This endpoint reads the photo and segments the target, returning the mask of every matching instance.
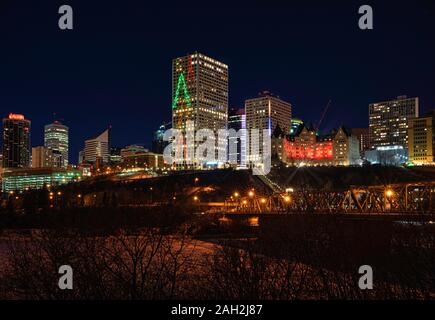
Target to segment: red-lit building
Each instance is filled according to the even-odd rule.
[[[327,135],[319,136],[314,129],[304,127],[300,133],[295,136],[275,137],[273,143],[272,149],[277,153],[282,162],[290,165],[301,166],[345,166],[357,164],[360,159],[359,154],[359,142],[357,138],[349,133],[346,129],[342,128],[333,131]]]

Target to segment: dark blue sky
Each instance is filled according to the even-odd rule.
[[[98,1],[18,1],[0,0],[0,111],[2,118],[10,112],[22,113],[32,120],[32,145],[41,145],[43,141],[43,125],[50,122],[54,111],[70,128],[71,151],[70,160],[75,163],[84,140],[97,134],[109,124],[113,126],[113,145],[150,144],[153,130],[171,118],[171,59],[197,50],[229,64],[230,77],[230,106],[243,106],[244,99],[256,96],[260,90],[269,89],[292,103],[294,115],[308,121],[317,122],[328,99],[333,100],[322,126],[323,131],[342,124],[352,127],[367,126],[368,103],[392,98],[398,95],[419,96],[422,111],[435,107],[435,3],[431,0],[395,1],[295,1],[257,0],[245,1]],[[74,31],[58,30],[58,9],[61,4],[70,4],[74,10]],[[374,31],[361,31],[358,27],[358,6],[371,4],[374,11]]]

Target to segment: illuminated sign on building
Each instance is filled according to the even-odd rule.
[[[19,114],[10,113],[8,118],[11,120],[23,120],[25,119],[24,116],[25,115]]]

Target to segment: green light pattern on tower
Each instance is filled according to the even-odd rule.
[[[187,91],[187,87],[183,73],[180,73],[178,80],[177,86],[174,99],[173,101],[172,108],[173,109],[177,108],[177,103],[178,103],[180,87],[183,86],[183,92],[184,98],[187,102],[187,106],[191,108],[191,104],[190,97]]]

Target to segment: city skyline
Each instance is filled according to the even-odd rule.
[[[0,133],[0,301],[64,300],[69,301],[144,301],[143,312],[168,318],[272,318],[271,312],[287,316],[289,307],[299,301],[433,301],[435,297],[435,1],[289,0],[190,1],[164,2],[98,0],[50,1],[0,1]]]
[[[165,17],[160,23],[148,15],[148,8],[163,12],[161,7],[152,8],[145,5],[134,6],[128,3],[120,9],[124,17],[114,26],[109,24],[108,28],[97,28],[94,20],[103,22],[115,16],[115,6],[109,2],[102,9],[96,4],[77,4],[75,31],[66,34],[50,28],[49,5],[43,3],[39,8],[30,3],[25,9],[8,3],[7,8],[13,17],[16,10],[33,28],[24,28],[6,16],[0,20],[0,30],[7,30],[5,45],[11,49],[2,53],[3,71],[0,77],[0,102],[4,117],[11,112],[20,113],[32,120],[32,146],[43,145],[43,126],[53,121],[52,112],[71,129],[70,160],[74,163],[87,138],[113,125],[113,146],[140,144],[151,147],[152,134],[163,123],[171,119],[171,61],[176,57],[197,51],[213,57],[230,66],[229,107],[242,107],[246,99],[254,97],[262,90],[269,90],[294,106],[293,115],[310,123],[317,123],[326,104],[331,98],[332,102],[321,129],[324,133],[340,125],[351,127],[368,127],[368,105],[377,101],[389,100],[401,95],[420,97],[421,114],[435,107],[435,97],[432,74],[435,69],[435,44],[431,41],[430,28],[434,21],[419,19],[435,8],[426,3],[408,8],[404,5],[389,6],[381,4],[375,6],[375,29],[365,34],[358,29],[356,22],[358,16],[356,3],[342,4],[322,4],[307,11],[304,5],[274,2],[270,5],[259,0],[249,7],[250,15],[246,16],[243,5],[222,4],[212,16],[217,18],[221,12],[230,12],[222,29],[217,30],[195,7],[176,5],[164,11]],[[174,37],[173,28],[179,20],[171,18],[179,14],[185,18],[183,26],[189,33],[196,24],[202,25],[195,38]],[[278,45],[281,50],[271,52],[257,47],[264,39]],[[263,17],[265,22],[259,26],[248,17]],[[150,39],[156,42],[156,50],[151,50],[147,44]],[[404,34],[409,36],[405,47],[401,42]],[[28,59],[20,59],[23,52],[29,52]],[[94,46],[91,41],[95,36],[100,40]],[[222,41],[216,41],[216,34],[222,35]],[[86,46],[88,51],[77,50],[81,46]],[[197,16],[198,20],[193,23],[189,18]],[[407,23],[398,24],[405,16]]]

